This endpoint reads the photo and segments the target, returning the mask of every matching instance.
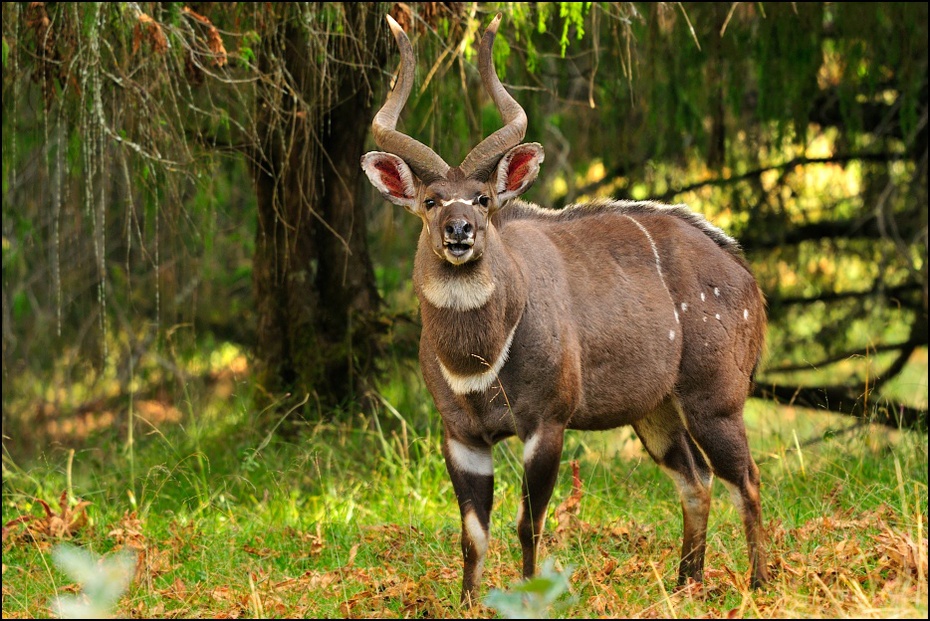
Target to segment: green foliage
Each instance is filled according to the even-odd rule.
[[[558,601],[569,592],[570,585],[569,580],[572,573],[571,568],[561,572],[554,569],[553,559],[548,559],[539,570],[536,576],[522,581],[518,584],[506,590],[492,589],[485,598],[484,603],[498,612],[503,618],[514,619],[537,619],[560,618],[576,598],[570,598],[563,602]]]

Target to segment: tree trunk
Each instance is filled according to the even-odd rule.
[[[354,76],[347,71],[321,77],[317,58],[312,58],[320,43],[308,41],[306,30],[296,21],[263,42],[262,58],[283,55],[295,96],[279,83],[261,89],[258,105],[260,143],[252,160],[252,175],[257,194],[259,219],[253,273],[258,319],[255,357],[259,407],[272,413],[286,411],[307,399],[303,414],[313,419],[331,418],[337,410],[363,398],[374,373],[379,346],[378,317],[380,303],[366,241],[366,214],[357,196],[359,164],[368,132],[372,98],[364,85],[375,82],[375,69],[382,63],[360,63],[338,54],[356,55],[358,47],[327,43],[326,51],[346,66],[355,65]],[[364,5],[346,4],[346,22],[358,27],[357,36],[371,49],[375,48],[374,12]]]

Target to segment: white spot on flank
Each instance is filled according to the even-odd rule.
[[[748,309],[744,309],[743,314],[744,320],[748,320],[748,318],[749,314]]]
[[[451,460],[457,469],[466,472],[480,475],[493,476],[493,466],[492,453],[490,447],[472,447],[455,440],[449,440],[448,445],[448,450]]]
[[[719,298],[720,294],[719,288],[715,287],[714,290],[714,295]]]
[[[532,435],[525,440],[523,454],[523,461],[524,465],[528,464],[534,456],[536,451],[539,440],[539,435]]]
[[[478,272],[468,276],[448,279],[434,278],[428,278],[421,288],[423,296],[432,306],[460,311],[474,310],[483,306],[488,302],[495,290],[495,284],[490,275],[482,272]]]
[[[722,319],[721,318],[721,316],[718,312],[718,314],[715,314],[715,318],[718,320]]]
[[[683,302],[682,304],[681,302],[681,308],[682,312],[686,312],[688,307],[688,304]]]
[[[461,375],[448,370],[444,364],[437,358],[442,373],[453,392],[461,395],[476,392],[481,392],[489,388],[494,381],[507,360],[517,325],[513,326],[497,358],[487,371],[469,375]]]
[[[702,291],[700,295],[702,301],[705,301],[705,295]]]
[[[674,330],[670,330],[669,333],[669,337],[670,341],[673,341],[675,338],[675,332]]]
[[[486,532],[482,526],[479,519],[474,511],[470,509],[463,518],[465,529],[472,544],[477,552],[480,559],[483,559],[488,549],[488,537]]]

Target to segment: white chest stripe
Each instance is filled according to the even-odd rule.
[[[448,445],[448,449],[451,460],[459,470],[474,474],[492,476],[493,474],[493,462],[491,450],[489,447],[485,450],[471,447],[455,440],[449,440]]]
[[[460,311],[473,310],[484,306],[495,292],[495,284],[492,277],[479,274],[471,277],[448,280],[435,278],[429,279],[423,285],[421,291],[426,300],[435,307]]]
[[[515,325],[510,332],[497,358],[487,371],[470,375],[460,375],[448,370],[437,357],[440,369],[448,384],[454,393],[462,395],[474,392],[481,392],[489,388],[496,379],[499,372],[507,360],[517,325]]]

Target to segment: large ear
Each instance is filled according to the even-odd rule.
[[[527,143],[518,145],[509,150],[502,158],[498,164],[495,183],[499,203],[520,195],[526,191],[535,181],[539,171],[540,165],[545,159],[543,148],[539,143]]]
[[[408,209],[413,210],[415,205],[417,192],[417,180],[408,166],[400,157],[389,153],[381,152],[369,152],[361,157],[361,166],[371,182],[385,198],[395,204],[403,206]]]

